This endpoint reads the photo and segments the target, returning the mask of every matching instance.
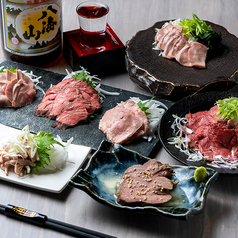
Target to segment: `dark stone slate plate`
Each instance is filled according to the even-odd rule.
[[[189,161],[187,160],[188,156],[182,152],[173,145],[168,143],[168,138],[172,137],[173,130],[172,130],[171,126],[174,121],[173,115],[176,115],[180,117],[184,117],[188,112],[194,113],[200,111],[209,110],[214,104],[218,100],[231,97],[238,97],[238,89],[236,85],[232,90],[227,91],[223,92],[211,92],[199,93],[195,95],[187,97],[179,101],[170,107],[164,114],[160,122],[159,134],[161,142],[166,151],[174,158],[179,161],[186,165],[193,166],[199,166],[210,167],[208,163],[203,164],[201,161],[195,162]],[[217,168],[211,167],[217,171],[221,174],[238,174],[238,169],[222,168]]]
[[[74,138],[73,143],[88,146],[96,150],[105,136],[98,128],[99,121],[105,112],[109,109],[115,106],[122,101],[126,101],[131,97],[138,97],[143,100],[150,99],[151,97],[112,87],[102,85],[102,89],[114,92],[119,92],[120,96],[106,96],[101,109],[98,113],[98,116],[94,119],[87,123],[80,124],[73,127],[68,128],[64,131],[59,130],[50,126],[54,124],[54,120],[50,120],[47,118],[37,117],[33,115],[37,107],[41,102],[43,94],[41,91],[37,90],[37,94],[35,99],[32,104],[17,109],[11,108],[0,108],[0,123],[19,129],[23,129],[25,125],[29,125],[31,132],[37,133],[41,130],[51,132],[54,136],[58,135],[65,141],[72,137]],[[0,65],[9,67],[18,68],[22,70],[33,71],[34,74],[38,76],[43,76],[40,80],[44,83],[39,85],[45,92],[49,88],[51,84],[55,85],[63,79],[65,75],[59,74],[30,66],[10,61],[3,61]],[[142,139],[128,145],[126,147],[136,151],[147,157],[157,145],[159,141],[159,137],[158,137],[150,142],[148,142]],[[168,107],[172,105],[172,102],[161,99],[160,101]]]
[[[207,69],[201,69],[194,67],[191,68],[182,66],[175,60],[169,60],[159,56],[159,51],[153,50],[153,45],[155,34],[155,28],[161,28],[165,22],[169,22],[167,21],[158,22],[149,28],[138,32],[127,42],[126,47],[127,69],[131,80],[138,85],[149,92],[153,95],[165,98],[169,100],[176,101],[187,96],[194,94],[201,90],[206,91],[222,91],[227,90],[234,86],[235,82],[238,82],[238,38],[234,35],[230,33],[223,27],[207,21],[207,24],[212,26],[213,30],[222,34],[222,42],[225,47],[229,49],[229,53],[218,57],[210,57],[207,61]]]
[[[165,204],[160,206],[138,206],[134,207],[128,206],[123,206],[117,203],[117,199],[115,195],[118,188],[118,184],[127,168],[135,164],[143,164],[149,160],[149,158],[141,155],[122,146],[119,146],[105,140],[101,144],[99,148],[90,159],[84,169],[80,169],[69,181],[69,185],[85,192],[95,200],[103,204],[119,210],[136,213],[144,213],[167,216],[179,219],[185,219],[202,212],[204,208],[207,194],[212,184],[218,177],[218,173],[212,169],[207,169],[207,173],[208,175],[206,181],[197,183],[192,177],[197,167],[191,166],[171,166],[176,174],[171,179],[179,183],[171,193],[172,197],[172,200]]]

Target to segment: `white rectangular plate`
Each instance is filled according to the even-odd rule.
[[[32,174],[21,177],[13,172],[9,172],[9,175],[7,176],[4,171],[0,169],[0,179],[17,184],[37,189],[42,190],[49,192],[58,193],[62,192],[67,185],[70,179],[76,172],[87,157],[91,150],[91,148],[89,147],[79,145],[71,144],[68,149],[69,154],[67,163],[63,170],[52,173],[42,174]],[[0,130],[1,134],[0,139],[0,148],[3,143],[7,142],[13,134],[17,133],[19,130],[0,124]]]

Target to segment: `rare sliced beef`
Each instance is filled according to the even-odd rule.
[[[76,88],[71,87],[67,87],[58,92],[54,100],[54,102],[52,106],[52,109],[48,112],[47,116],[50,120],[51,119],[55,120],[57,116],[61,114],[61,113],[68,104],[73,101],[80,96],[79,94],[79,90]]]
[[[188,137],[190,141],[188,146],[196,148],[201,152],[208,161],[212,161],[216,159],[216,156],[222,156],[229,159],[238,158],[238,147],[237,132],[238,130],[230,120],[217,120],[217,104],[210,109],[210,110],[206,111],[202,111],[192,114],[190,113],[186,115],[188,122],[185,126],[193,131],[193,133],[184,132]]]
[[[109,110],[105,113],[100,121],[99,125],[99,129],[105,134],[109,140],[117,144],[128,143],[146,134],[149,130],[149,121],[146,115],[134,101],[130,101],[126,102],[122,102],[115,107]]]
[[[55,123],[51,126],[64,131],[68,126],[74,126],[80,122],[86,120],[88,116],[92,114],[101,107],[100,100],[97,91],[90,86],[87,82],[74,79],[76,78],[70,78],[62,81],[56,85],[48,89],[42,100],[41,104],[39,104],[35,112],[35,116],[43,117],[47,117],[52,120],[55,120]]]
[[[93,113],[95,110],[90,102],[84,99],[79,97],[73,101],[68,103],[64,108],[62,112],[57,116],[55,124],[52,125],[52,127],[57,127],[57,129],[65,130],[68,126],[73,126],[77,124],[81,121],[83,121],[87,119],[89,115]]]
[[[155,159],[151,159],[143,165],[134,165],[130,167],[125,171],[122,179],[119,185],[119,188],[116,194],[117,196],[117,202],[122,205],[136,206],[155,205],[159,205],[171,201],[172,197],[169,191],[173,189],[176,183],[169,179],[174,173],[172,168],[168,165],[164,165],[159,162]]]

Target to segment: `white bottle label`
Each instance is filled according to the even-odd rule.
[[[2,14],[4,46],[5,50],[14,54],[25,56],[35,56],[44,54],[52,51],[61,46],[62,42],[62,34],[61,9],[61,0],[16,0],[18,1],[10,0],[2,0]]]

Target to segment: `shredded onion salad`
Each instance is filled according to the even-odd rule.
[[[29,126],[27,124],[22,130],[11,137],[8,142],[4,144],[0,150],[0,163],[1,169],[5,171],[6,175],[7,175],[13,167],[15,173],[22,177],[23,176],[32,172],[41,173],[46,173],[53,172],[63,169],[68,159],[68,154],[67,150],[73,139],[72,137],[65,145],[61,144],[63,143],[59,136],[55,140],[52,134],[46,133],[42,131],[35,135],[31,134],[29,130]]]
[[[158,129],[160,121],[166,109],[167,110],[168,109],[166,105],[159,101],[151,99],[152,100],[140,100],[140,98],[136,97],[131,97],[130,100],[131,100],[138,104],[141,108],[146,114],[150,123],[149,124],[150,130],[143,138],[149,141],[149,142],[153,139],[155,139],[158,133]],[[143,105],[143,108],[140,106]]]
[[[189,144],[190,140],[184,132],[187,131],[185,132],[192,135],[193,131],[185,126],[188,122],[189,121],[185,118],[181,118],[175,115],[172,115],[175,120],[174,121],[171,126],[171,127],[173,131],[173,137],[168,138],[168,143],[173,145],[177,148],[182,152],[188,156],[187,160],[193,162],[202,161],[200,162],[205,162],[205,159],[201,152],[198,149],[189,147],[188,142]],[[234,158],[226,158],[220,155],[216,156],[215,156],[213,161],[212,162],[208,162],[207,165],[218,168],[227,168],[234,169],[238,168],[238,159]]]

